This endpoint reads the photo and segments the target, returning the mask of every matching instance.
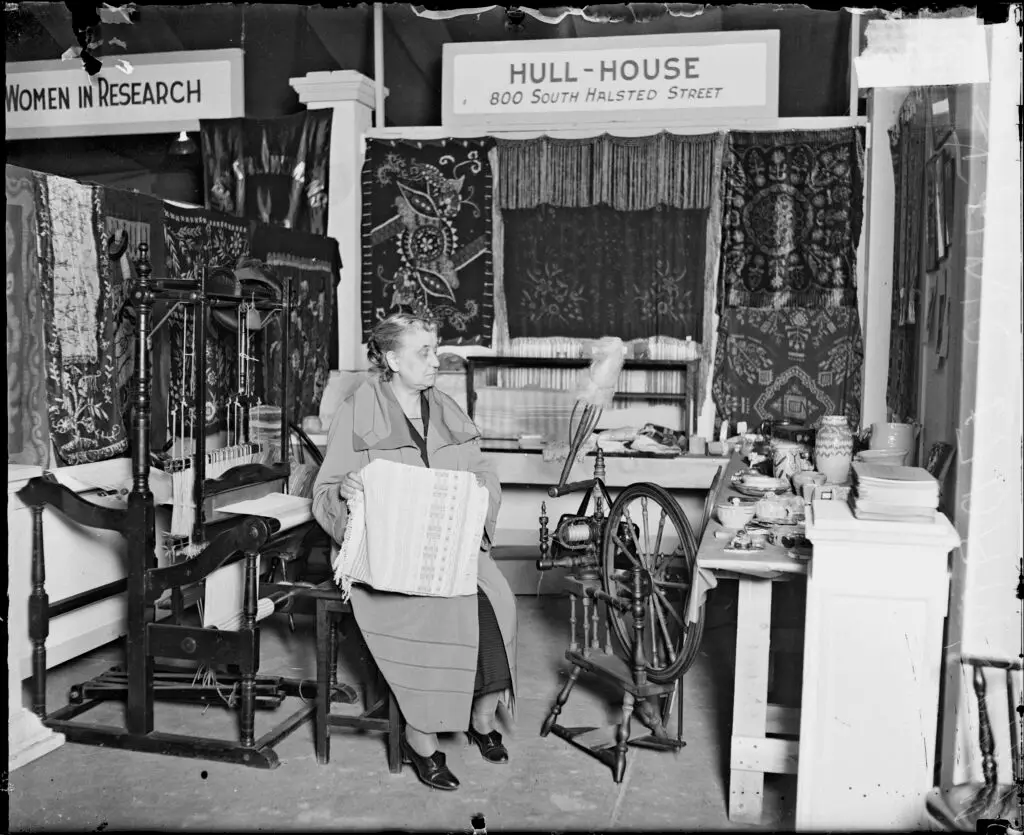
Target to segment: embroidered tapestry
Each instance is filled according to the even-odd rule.
[[[235,267],[239,259],[249,254],[249,225],[244,221],[203,209],[178,207],[164,202],[164,224],[167,276],[177,278],[196,278],[216,267]],[[207,433],[225,429],[226,399],[238,390],[237,371],[237,337],[235,333],[214,323],[213,317],[208,316],[205,325],[207,329],[205,422]],[[165,326],[171,359],[168,391],[169,405],[172,410],[182,402],[182,371],[186,374],[185,390],[190,390],[192,370],[183,351],[185,332],[184,311],[179,307]],[[179,422],[186,432],[191,432],[191,421],[187,416],[183,423]]]
[[[5,168],[6,213],[6,320],[8,429],[8,464],[48,466],[50,441],[48,416],[46,356],[37,241],[35,182],[32,172],[8,164]]]
[[[432,142],[370,140],[367,145],[363,174],[362,293],[363,341],[367,340],[374,324],[392,313],[402,311],[435,317],[438,323],[441,343],[491,345],[493,317],[492,220],[492,173],[487,154],[493,143],[490,139],[449,139]]]
[[[704,300],[706,210],[663,207],[641,211],[621,211],[605,206],[562,208],[543,206],[531,210],[505,210],[504,285],[510,338],[527,337],[598,338],[612,334],[626,340],[656,336],[702,339]]]
[[[158,277],[164,274],[163,202],[156,197],[118,188],[99,187],[101,211],[108,245],[114,247],[109,263],[109,282],[115,321],[114,355],[116,383],[123,412],[123,420],[126,432],[131,432],[131,406],[133,397],[135,364],[136,311],[129,298],[131,283],[137,278],[135,264],[139,256],[139,246],[144,243],[149,247],[150,266]],[[152,440],[161,445],[166,437],[166,385],[151,386],[151,411]],[[158,332],[151,344],[151,358],[154,380],[166,380],[169,374],[169,359],[166,342]]]
[[[128,447],[116,377],[114,347],[116,327],[98,188],[57,176],[37,174],[35,192],[37,200],[38,252],[45,327],[50,432],[57,458],[65,465],[97,462],[124,455]]]
[[[856,254],[863,218],[863,162],[859,128],[818,131],[732,132],[723,167],[723,220],[720,268],[723,306],[776,308],[856,306]]]
[[[337,355],[337,325],[334,314],[337,285],[340,279],[340,258],[336,241],[331,238],[309,235],[262,224],[252,224],[252,256],[264,262],[281,280],[290,279],[291,301],[289,336],[289,386],[288,419],[300,423],[304,417],[319,414],[319,406],[332,364],[332,354]],[[281,404],[281,323],[274,317],[264,332],[264,389],[268,403]]]
[[[858,311],[856,307],[819,309],[789,308],[778,310],[759,308],[730,308],[725,310],[720,323],[712,392],[718,415],[732,423],[744,420],[755,426],[767,419],[801,421],[809,425],[816,424],[823,415],[841,414],[846,416],[851,426],[859,426],[863,348]]]
[[[329,164],[333,110],[328,108],[279,118],[208,120],[200,121],[206,207],[217,212],[318,235],[327,235]]]

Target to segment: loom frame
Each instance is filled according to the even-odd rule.
[[[282,524],[276,519],[249,515],[207,525],[205,513],[206,499],[242,486],[289,479],[288,430],[290,283],[285,277],[279,300],[257,292],[261,306],[278,309],[282,317],[282,409],[281,462],[272,466],[246,465],[207,485],[205,474],[206,315],[209,304],[241,304],[248,299],[205,291],[205,280],[153,279],[146,243],[141,245],[129,297],[138,314],[132,423],[132,486],[125,509],[98,506],[74,493],[48,474],[30,480],[18,495],[31,509],[33,521],[32,588],[29,603],[29,632],[33,654],[32,709],[46,726],[77,743],[226,762],[270,769],[280,764],[273,746],[316,715],[316,682],[259,675],[259,630],[256,624],[260,585],[257,568],[260,552],[273,544]],[[46,704],[46,639],[53,610],[46,595],[43,514],[47,506],[82,526],[118,531],[128,545],[127,614],[124,667],[116,667],[85,684],[72,687],[67,705],[49,713]],[[191,559],[160,568],[157,563],[155,498],[150,488],[152,389],[151,318],[156,301],[178,302],[196,307],[194,338],[197,384],[192,393],[195,421],[203,420],[203,431],[195,432],[195,534],[205,548]],[[213,702],[209,689],[180,687],[181,666],[156,665],[156,658],[237,666],[239,741],[155,731],[155,699]],[[169,622],[156,620],[157,603],[168,590],[176,598],[183,586],[201,581],[218,568],[244,559],[244,597],[241,627],[237,631],[181,625],[179,604]],[[275,707],[285,696],[304,696],[311,701],[258,738],[254,735],[256,707]],[[126,702],[123,728],[77,721],[79,716],[112,699]],[[288,604],[303,591],[300,585],[284,591],[272,585],[270,597],[276,604]],[[170,675],[171,687],[159,688],[159,675]]]

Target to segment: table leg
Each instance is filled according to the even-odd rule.
[[[765,738],[766,732],[772,589],[772,580],[740,576],[738,590],[737,621],[733,716],[730,749],[729,816],[731,822],[760,824],[763,804],[764,772],[735,768],[737,738]]]

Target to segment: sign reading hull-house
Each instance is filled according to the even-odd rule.
[[[765,31],[484,43],[444,44],[443,118],[445,126],[505,125],[552,125],[591,121],[693,122],[706,124],[733,118],[774,118],[778,116],[779,32]]]
[[[165,133],[198,129],[200,119],[230,118],[244,116],[242,51],[238,49],[135,55],[103,55],[101,71],[89,77],[79,60],[6,63],[6,140],[94,135]]]

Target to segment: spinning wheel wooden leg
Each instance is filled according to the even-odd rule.
[[[572,689],[577,681],[581,670],[579,666],[574,665],[570,673],[569,678],[561,690],[549,714],[543,723],[540,735],[546,737],[556,723],[563,707],[567,701]]]
[[[246,659],[242,671],[240,686],[240,722],[241,726],[240,741],[242,746],[247,748],[255,746],[255,715],[255,677],[258,664],[258,644],[256,644],[250,658]],[[245,552],[245,584],[243,606],[243,629],[251,633],[255,629],[258,591],[257,565],[260,554],[254,552]]]
[[[622,720],[616,731],[616,745],[614,771],[614,782],[619,783],[623,781],[626,764],[626,757],[630,732],[631,720],[635,702],[634,696],[630,693],[626,692],[623,699],[622,712]]]
[[[330,752],[330,734],[327,721],[329,704],[328,698],[323,695],[330,693],[330,665],[327,661],[330,648],[334,643],[332,639],[336,626],[334,619],[321,600],[317,600],[315,630],[317,661],[317,689],[315,731],[315,751],[318,764],[322,765],[329,762]]]

